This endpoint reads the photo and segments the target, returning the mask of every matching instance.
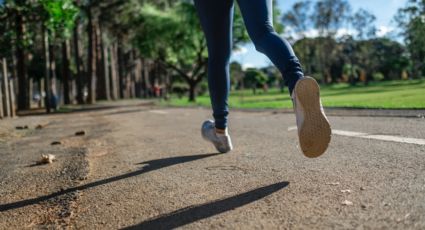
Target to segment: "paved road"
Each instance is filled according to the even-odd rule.
[[[211,113],[205,109],[154,108],[143,106],[121,107],[120,108],[41,117],[27,117],[12,121],[0,121],[0,128],[8,131],[9,136],[0,133],[0,168],[2,182],[0,190],[0,229],[28,227],[32,228],[125,229],[166,229],[180,227],[190,229],[220,228],[233,229],[425,229],[425,119],[418,118],[335,116],[330,118],[333,129],[337,130],[327,153],[319,159],[306,159],[298,149],[293,115],[269,112],[235,112],[231,114],[230,130],[235,148],[231,154],[219,154],[200,137],[200,125]],[[44,152],[56,154],[58,161],[50,165],[28,167]],[[29,131],[13,130],[14,126],[25,123],[30,125]],[[31,129],[37,124],[44,122],[49,125],[39,131]],[[75,137],[73,133],[82,129],[87,131],[86,137]],[[49,146],[52,140],[60,140],[63,145]]]

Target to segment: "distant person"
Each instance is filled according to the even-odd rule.
[[[257,50],[265,54],[281,72],[292,97],[297,123],[300,146],[304,154],[308,157],[318,157],[326,151],[331,137],[331,129],[327,118],[323,110],[319,94],[319,87],[316,81],[312,78],[304,76],[300,63],[289,43],[278,35],[274,30],[272,23],[272,0],[237,0],[248,32]],[[232,32],[234,0],[195,0],[195,4],[207,42],[208,50],[208,82],[213,112],[214,121],[210,120],[205,121],[202,126],[202,136],[213,144],[220,153],[230,152],[233,148],[227,125],[228,115],[228,98],[230,85],[229,74],[229,63],[232,47]]]

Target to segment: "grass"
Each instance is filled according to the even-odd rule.
[[[325,107],[367,108],[404,109],[425,109],[425,80],[404,80],[402,81],[373,82],[366,86],[360,84],[356,86],[351,86],[344,83],[326,86],[321,86],[321,91],[322,101]],[[287,91],[282,93],[277,89],[272,89],[265,93],[258,89],[255,96],[251,90],[232,91],[229,98],[229,106],[232,108],[248,108],[252,109],[277,108],[292,108],[292,103]],[[208,95],[198,96],[195,103],[189,103],[187,97],[179,98],[173,96],[171,100],[161,102],[162,105],[175,106],[210,106],[210,100]]]

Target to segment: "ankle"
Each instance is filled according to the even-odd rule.
[[[223,129],[215,128],[215,131],[218,136],[224,136],[228,135],[228,131],[226,127],[226,129]]]

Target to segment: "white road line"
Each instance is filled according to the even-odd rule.
[[[412,138],[395,136],[385,135],[377,135],[359,132],[348,131],[340,130],[332,130],[332,135],[336,135],[361,138],[378,140],[395,142],[402,143],[414,144],[421,145],[425,145],[425,139]],[[297,130],[297,126],[293,126],[288,128],[288,131],[292,131]]]
[[[291,126],[293,127],[289,127],[288,130],[289,131],[293,131],[297,130],[297,127],[295,126]]]
[[[149,110],[149,112],[157,114],[168,114],[168,112],[160,110]]]

